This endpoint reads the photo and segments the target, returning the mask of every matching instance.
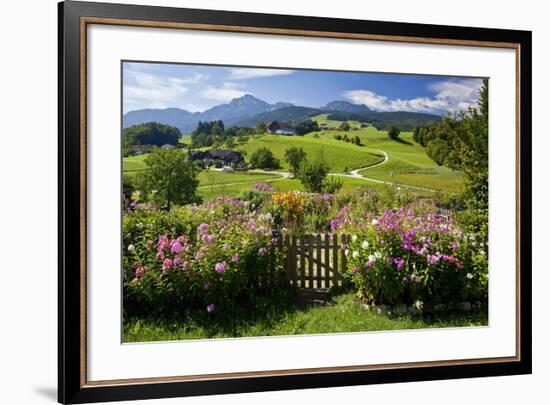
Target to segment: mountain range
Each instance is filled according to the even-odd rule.
[[[297,106],[291,103],[281,102],[270,104],[249,94],[232,100],[228,103],[217,105],[202,112],[191,112],[177,108],[155,109],[144,109],[127,112],[123,117],[123,128],[147,122],[157,122],[177,127],[183,133],[190,133],[197,125],[198,121],[205,121],[222,120],[227,128],[232,125],[247,126],[254,126],[260,122],[280,120],[296,123],[316,115],[326,113],[332,114],[339,113],[344,116],[350,116],[363,122],[390,122],[398,124],[404,119],[408,122],[417,122],[424,123],[437,121],[441,118],[436,115],[405,112],[377,112],[364,105],[354,104],[341,100],[332,101],[324,106],[317,108]]]

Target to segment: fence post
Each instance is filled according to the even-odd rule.
[[[324,268],[325,274],[324,273],[325,284],[325,288],[328,289],[330,288],[330,252],[331,248],[330,243],[330,235],[327,233],[324,238],[325,256],[324,264],[325,264]]]
[[[291,253],[290,257],[291,273],[291,277],[293,286],[296,287],[297,285],[297,252],[296,250],[297,240],[295,235],[292,235],[291,240]]]
[[[318,289],[322,288],[322,264],[321,243],[321,238],[320,234],[317,234],[316,237],[317,250],[316,251],[316,269],[317,273],[316,282],[316,286]]]
[[[300,276],[301,280],[300,285],[301,288],[305,288],[305,240],[305,236],[304,235],[300,235]]]
[[[334,286],[337,286],[338,274],[338,262],[339,250],[341,250],[338,244],[338,237],[337,235],[333,235],[333,256],[332,277],[332,281]]]
[[[308,284],[308,288],[314,288],[313,284],[314,280],[313,267],[314,262],[313,253],[314,252],[313,247],[313,235],[308,235],[308,280],[309,278]]]

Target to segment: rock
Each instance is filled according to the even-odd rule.
[[[365,303],[361,303],[361,307],[365,310],[371,310],[371,306],[370,305]]]
[[[472,309],[472,305],[470,302],[466,301],[458,303],[456,308],[460,311],[467,312],[471,311]]]
[[[388,305],[382,304],[376,307],[376,309],[378,314],[390,314],[390,308]]]
[[[421,310],[416,306],[413,305],[408,307],[408,313],[414,315],[418,315],[422,313],[422,310]]]
[[[441,312],[445,311],[447,307],[446,306],[445,304],[438,304],[434,306],[434,311],[437,312]]]
[[[394,312],[398,315],[403,315],[407,313],[407,306],[404,304],[399,304],[394,307]]]

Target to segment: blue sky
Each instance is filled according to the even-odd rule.
[[[269,103],[283,101],[302,106],[319,107],[331,101],[342,100],[365,105],[377,111],[410,111],[443,114],[465,109],[476,103],[482,79],[458,77],[330,71],[298,70],[194,65],[123,62],[123,112],[147,108],[165,108],[174,107],[192,111],[201,111],[249,93]]]

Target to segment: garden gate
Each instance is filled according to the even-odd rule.
[[[286,251],[285,262],[286,279],[293,286],[303,289],[327,289],[341,285],[343,280],[342,275],[346,273],[347,259],[341,246],[347,244],[348,239],[348,235],[342,235],[317,234],[313,235],[304,235],[294,236],[286,235],[283,241],[284,250]]]

